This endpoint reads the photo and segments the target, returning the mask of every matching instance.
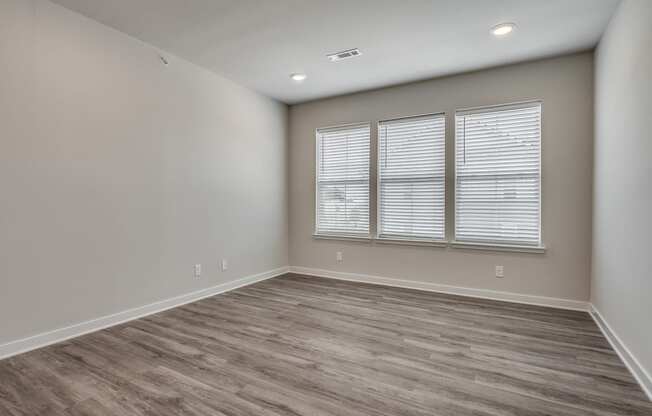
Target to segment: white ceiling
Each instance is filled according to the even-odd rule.
[[[271,97],[290,104],[341,94],[593,48],[597,43],[620,0],[135,0],[53,0],[64,6],[213,71]],[[325,54],[356,47],[364,54],[360,57],[338,63],[329,63]],[[518,29],[506,38],[498,39],[490,35],[489,29],[499,22],[516,22]],[[300,85],[289,79],[292,72],[305,72],[309,78]]]

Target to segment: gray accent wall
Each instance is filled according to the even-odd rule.
[[[593,126],[593,54],[588,52],[438,79],[295,105],[290,108],[290,167],[290,265],[464,287],[512,292],[522,294],[587,301],[590,293]],[[383,119],[444,111],[447,115],[447,231],[452,239],[453,225],[453,163],[454,115],[455,109],[516,102],[536,99],[543,100],[542,173],[543,200],[542,205],[543,240],[548,250],[543,254],[532,254],[432,247],[417,247],[374,243],[314,239],[315,197],[315,128],[357,122],[372,122],[372,161],[375,157],[376,122]],[[371,183],[371,214],[375,213],[376,182]],[[495,277],[495,265],[504,265],[505,277],[501,279]],[[343,251],[343,263],[336,262],[336,251]]]
[[[287,265],[287,107],[187,62],[166,54],[170,65],[164,67],[155,50],[141,42],[49,2],[38,0],[1,0],[0,13],[0,344],[197,290]],[[217,265],[222,257],[229,260],[229,269],[221,273]],[[202,278],[193,277],[193,264],[203,264]]]
[[[652,9],[652,2],[647,0],[627,0],[621,3],[596,51],[595,108],[594,228],[592,282],[592,302],[612,329],[648,373],[652,374],[652,132]]]

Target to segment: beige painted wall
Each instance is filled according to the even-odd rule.
[[[592,283],[592,302],[648,373],[652,375],[652,238],[652,134],[650,127],[652,116],[652,2],[645,0],[625,0],[619,7],[599,45],[596,55],[595,138],[594,229]]]
[[[286,139],[287,107],[172,56],[168,68],[162,65],[154,50],[139,41],[42,0],[1,0],[0,13],[0,344],[13,340],[287,265],[287,204]],[[200,280],[193,277],[193,264],[202,262],[205,274]],[[231,264],[228,272],[218,272],[218,259],[227,258]]]
[[[516,65],[318,101],[290,107],[290,265],[300,266],[475,288],[489,289],[585,301],[589,299],[591,230],[593,102],[593,57],[591,52]],[[313,239],[314,221],[315,128],[364,121],[376,122],[384,118],[447,111],[447,200],[452,202],[453,152],[453,116],[456,108],[507,103],[533,99],[543,99],[543,157],[542,172],[543,194],[542,215],[544,243],[548,248],[545,254],[529,254],[486,252],[449,248],[415,247]],[[506,278],[495,278],[494,265],[504,265]],[[343,251],[344,263],[336,264],[335,251]],[[452,216],[448,215],[447,232],[452,235]],[[375,197],[375,182],[371,182],[372,202]],[[453,206],[449,202],[447,212],[452,214]],[[373,201],[370,212],[376,212]]]

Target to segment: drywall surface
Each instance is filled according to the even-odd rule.
[[[645,0],[628,0],[621,3],[597,49],[596,55],[595,100],[595,166],[593,239],[592,302],[648,374],[652,374],[652,244],[650,238],[652,231],[652,135],[650,128],[652,113],[652,2]]]
[[[0,344],[287,265],[287,107],[173,56],[167,56],[170,65],[164,66],[154,48],[44,0],[1,0],[0,11]],[[194,278],[193,265],[203,264],[202,278]],[[229,270],[220,272],[218,265],[221,258],[228,259]]]
[[[589,299],[591,232],[593,112],[593,53],[578,54],[449,77],[296,105],[290,108],[290,206],[290,265],[296,266],[501,291],[585,301]],[[372,122],[372,161],[375,157],[376,122],[383,119],[444,111],[447,115],[447,234],[453,239],[454,113],[456,109],[522,101],[535,99],[543,100],[542,151],[542,211],[543,239],[547,249],[544,254],[532,254],[476,251],[465,249],[405,246],[374,243],[321,240],[313,239],[315,202],[315,128],[357,122]],[[371,213],[375,213],[376,183],[371,181]],[[495,265],[504,265],[505,279],[495,278]],[[343,263],[336,263],[336,251],[343,251]]]

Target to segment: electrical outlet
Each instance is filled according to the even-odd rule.
[[[220,266],[222,271],[224,271],[228,270],[228,263],[227,259],[223,259],[221,260],[221,264]]]
[[[500,265],[496,265],[495,268],[495,277],[498,278],[504,278],[504,266]]]
[[[337,263],[343,263],[343,253],[338,251],[337,253],[336,251],[336,259]]]
[[[200,277],[201,275],[201,264],[195,264],[194,267],[194,276],[196,277]]]

